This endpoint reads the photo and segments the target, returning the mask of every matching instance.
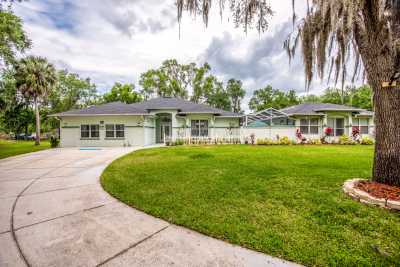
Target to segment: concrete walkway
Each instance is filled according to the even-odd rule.
[[[99,177],[106,166],[120,156],[136,149],[133,148],[108,148],[86,151],[75,148],[63,148],[43,151],[0,160],[0,266],[171,266],[296,266],[295,264],[229,244],[168,223],[126,206],[110,196],[100,187]]]

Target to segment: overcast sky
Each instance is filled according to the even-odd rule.
[[[101,92],[109,90],[114,82],[133,83],[137,86],[140,74],[151,68],[156,68],[166,59],[175,58],[182,63],[195,62],[199,64],[209,62],[212,68],[212,73],[225,81],[231,78],[241,79],[247,92],[246,103],[254,90],[270,84],[275,88],[286,90],[293,89],[301,93],[305,93],[302,60],[299,55],[290,66],[282,44],[292,28],[291,21],[292,9],[290,0],[270,0],[275,14],[270,21],[271,25],[267,32],[260,35],[254,30],[246,35],[241,28],[235,28],[227,13],[221,21],[217,7],[213,10],[208,29],[203,24],[200,16],[196,19],[185,14],[181,26],[181,38],[179,38],[179,26],[177,22],[174,0],[32,0],[27,2],[14,4],[14,12],[24,20],[24,28],[33,42],[33,47],[28,53],[46,57],[59,68],[65,68],[84,77],[90,77]],[[317,92],[327,86],[317,81],[312,84],[311,92]],[[301,13],[305,6],[296,1]]]

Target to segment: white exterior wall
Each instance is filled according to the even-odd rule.
[[[65,147],[82,146],[86,147],[95,146],[105,146],[103,147],[112,146],[141,146],[145,145],[145,137],[143,125],[144,120],[142,116],[79,116],[75,117],[62,117],[60,123],[61,144],[60,142],[61,147]],[[125,137],[122,139],[105,139],[105,124],[125,124]],[[82,139],[80,126],[85,124],[95,124],[100,125],[99,130],[99,138],[95,139]],[[105,123],[100,124],[101,120]]]
[[[214,123],[212,131],[213,131],[213,137],[216,138],[240,138],[240,127],[239,118],[221,118],[215,117]]]
[[[246,138],[250,139],[250,137],[253,133],[255,135],[255,139],[264,139],[266,138],[276,140],[278,135],[281,139],[283,137],[287,137],[291,140],[296,140],[296,130],[297,128],[293,126],[274,126],[270,127],[253,127],[255,128],[247,127],[243,127],[241,130],[241,137],[243,140]]]

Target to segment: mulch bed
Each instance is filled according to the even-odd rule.
[[[360,181],[355,184],[356,188],[368,193],[373,196],[377,198],[382,198],[390,200],[399,201],[400,201],[400,187],[392,186],[370,181]]]

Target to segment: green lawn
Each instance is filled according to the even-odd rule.
[[[47,141],[41,141],[41,145],[37,146],[35,146],[34,141],[17,141],[1,140],[0,138],[0,159],[8,157],[26,153],[38,151],[51,148],[50,147],[50,143]]]
[[[152,149],[135,152],[113,162],[102,175],[102,184],[105,190],[127,204],[176,224],[185,226],[208,235],[272,255],[307,265],[326,266],[397,266],[400,262],[400,214],[379,208],[367,206],[352,200],[342,192],[342,185],[345,180],[353,178],[369,178],[372,162],[373,146],[270,146],[266,147],[237,145],[233,146],[178,147]]]

